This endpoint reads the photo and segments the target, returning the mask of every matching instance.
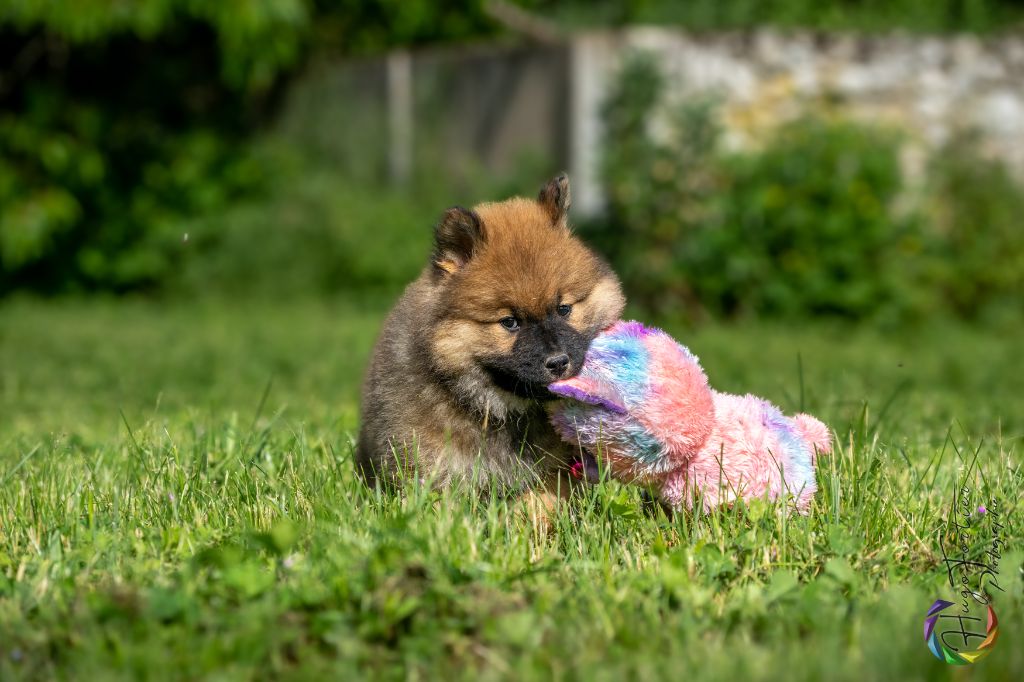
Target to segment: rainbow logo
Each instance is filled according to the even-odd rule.
[[[936,628],[940,613],[949,607],[954,606],[952,602],[938,599],[930,607],[924,619],[924,640],[935,657],[949,664],[956,665],[966,665],[975,663],[989,654],[994,646],[999,634],[997,617],[991,605],[987,605],[987,623],[985,640],[975,650],[965,651],[958,651],[945,644]]]

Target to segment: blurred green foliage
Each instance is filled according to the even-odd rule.
[[[318,244],[309,263],[318,263],[338,235],[336,223],[315,227],[316,215],[303,230],[275,232],[247,202],[312,171],[294,167],[286,178],[279,158],[253,150],[252,136],[261,138],[275,118],[287,84],[312,58],[371,53],[396,45],[415,45],[491,35],[500,28],[486,13],[484,0],[255,0],[150,0],[128,3],[117,0],[9,0],[0,4],[0,295],[19,289],[39,292],[152,290],[180,285],[202,269],[192,254],[209,253],[211,278],[232,290],[251,285],[250,265],[261,263],[252,244],[275,244],[290,236],[281,253],[297,259],[305,241]],[[1023,12],[1020,0],[943,0],[923,6],[910,0],[895,3],[791,0],[670,3],[663,0],[552,3],[547,0],[517,0],[529,11],[567,25],[645,21],[680,24],[699,29],[739,27],[767,23],[821,27],[986,30],[1011,24]],[[658,146],[640,136],[618,151],[627,176],[633,163],[662,170],[655,202],[619,208],[638,215],[667,202],[689,222],[706,223],[709,199],[727,182],[737,194],[759,192],[756,176],[786,153],[729,164],[690,163],[695,168],[676,174],[672,166],[718,156],[706,121],[707,102],[684,112],[683,139],[674,147]],[[963,205],[944,202],[937,220],[959,235],[1006,178],[991,186],[981,183]],[[958,310],[969,310],[979,296],[1006,289],[1013,276],[977,266],[980,281],[948,288]],[[886,153],[862,150],[870,167],[858,182],[885,182]],[[346,278],[328,266],[310,265],[312,287],[334,289]],[[959,186],[976,165],[964,160],[964,169],[937,169],[935,183]],[[378,181],[384,170],[353,151],[348,166],[364,170],[360,183]],[[779,209],[756,203],[745,215],[728,218],[748,226]],[[860,301],[821,299],[820,306],[854,309],[875,292],[849,292]],[[240,221],[247,210],[268,239],[245,238]],[[972,246],[972,262],[984,262],[986,248],[1001,256],[1014,250],[987,243]],[[783,311],[793,307],[785,292],[763,291],[767,302]],[[724,291],[743,279],[712,273],[706,285]],[[1013,207],[984,209],[985,220],[1005,222]],[[924,281],[949,280],[939,266],[919,272]],[[352,204],[376,211],[357,189],[349,191]],[[655,263],[650,282],[673,275]],[[200,241],[192,250],[181,247],[189,231]],[[394,234],[406,235],[407,220],[399,219]],[[629,96],[658,97],[657,89]],[[624,130],[646,124],[623,120]],[[837,146],[819,153],[846,155]],[[304,198],[295,212],[311,211]],[[954,239],[944,248],[965,247]],[[226,249],[237,246],[237,261]]]
[[[662,80],[654,63],[642,54],[626,64],[605,107],[606,136],[603,175],[609,201],[608,218],[589,228],[622,275],[634,303],[668,316],[684,309],[691,315],[792,317],[822,314],[853,318],[907,319],[947,313],[970,318],[1016,310],[1015,299],[1024,288],[1024,236],[1016,220],[1024,208],[1023,190],[1000,163],[982,158],[973,138],[958,139],[932,156],[921,191],[907,187],[899,160],[900,140],[895,132],[840,120],[826,112],[784,125],[758,150],[727,154],[720,148],[714,101],[695,98],[675,110],[661,103]],[[667,124],[668,133],[653,134],[653,120]]]
[[[671,0],[606,0],[566,2],[544,0],[540,4],[565,22],[582,25],[635,23],[680,25],[697,30],[740,29],[767,26],[812,28],[826,30],[888,31],[896,28],[921,32],[985,32],[1005,30],[1024,21],[1024,3],[1017,0],[834,0],[689,0],[682,2]]]
[[[425,198],[393,190],[353,186],[346,177],[330,171],[306,169],[300,182],[291,182],[267,195],[243,200],[228,210],[194,218],[187,225],[189,240],[179,239],[174,246],[179,267],[166,279],[165,288],[189,296],[212,291],[227,295],[292,296],[345,292],[392,292],[408,283],[427,263],[433,224],[445,206]]]
[[[104,0],[81,2],[77,0],[9,0],[0,11],[0,23],[14,30],[17,35],[58,42],[61,50],[80,49],[107,44],[124,36],[132,36],[140,42],[153,42],[176,32],[187,32],[198,38],[204,32],[215,38],[221,60],[223,79],[235,86],[259,87],[268,85],[278,70],[296,59],[309,18],[308,3],[303,0],[204,2],[200,0],[148,0],[132,3]],[[112,59],[107,65],[114,67],[126,65]]]
[[[285,81],[311,54],[368,52],[396,44],[411,44],[478,35],[492,30],[476,0],[439,4],[429,2],[276,0],[219,2],[166,0],[126,3],[109,0],[16,0],[0,4],[0,294],[19,288],[48,292],[97,289],[119,291],[158,287],[175,274],[177,244],[190,217],[213,214],[279,180],[274,161],[248,153],[244,143],[270,120]]]
[[[732,156],[723,164],[728,180],[716,202],[720,207],[720,224],[683,243],[692,278],[700,282],[701,301],[720,301],[725,313],[753,312],[784,315],[834,313],[861,318],[898,300],[902,293],[893,268],[899,269],[901,239],[914,226],[894,214],[893,206],[902,185],[896,142],[891,134],[846,123],[830,123],[808,118],[784,127],[762,152]]]
[[[981,142],[972,135],[963,135],[954,139],[933,156],[928,175],[929,187],[923,209],[932,229],[924,246],[928,250],[927,271],[924,278],[929,288],[957,313],[965,317],[998,316],[1006,309],[1020,311],[1024,302],[1024,231],[1020,227],[1024,214],[1024,189],[1002,164],[980,157],[976,152]]]

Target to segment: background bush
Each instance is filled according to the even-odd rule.
[[[965,135],[956,138],[935,154],[928,170],[928,190],[923,209],[930,229],[925,244],[927,268],[925,282],[940,300],[959,315],[968,318],[1002,315],[1005,310],[1021,312],[1024,289],[1024,189],[1003,164],[979,156],[976,150],[981,146],[975,136]]]
[[[569,22],[585,24],[614,23],[678,24],[699,30],[730,29],[766,26],[807,27],[828,30],[885,31],[899,28],[912,31],[931,32],[973,31],[982,32],[1002,30],[1024,21],[1024,5],[1018,0],[840,0],[688,0],[684,2],[673,0],[595,0],[588,2],[559,2],[548,0],[540,3]]]
[[[701,231],[683,243],[683,261],[691,271],[683,275],[696,281],[698,298],[725,314],[765,314],[769,315],[834,314],[860,318],[886,306],[903,304],[901,287],[894,271],[901,267],[896,252],[903,236],[915,227],[895,214],[893,207],[902,185],[895,135],[847,123],[802,119],[781,129],[763,151],[731,157],[723,163],[728,178],[716,200],[721,224]]]
[[[626,64],[605,107],[606,138],[603,177],[610,203],[607,221],[589,227],[624,277],[634,303],[664,314],[797,317],[804,315],[901,318],[950,313],[964,317],[1017,307],[1014,299],[1022,289],[1024,234],[1016,219],[1024,208],[1021,188],[1002,164],[980,157],[973,138],[958,139],[934,154],[924,179],[924,192],[906,188],[898,157],[901,141],[895,132],[821,115],[807,117],[779,128],[760,150],[728,154],[719,147],[714,103],[697,98],[672,111],[661,104],[662,81],[653,62],[642,55]],[[668,124],[668,135],[653,136],[651,122],[659,117]]]
[[[427,262],[433,225],[445,207],[392,190],[353,187],[335,173],[323,170],[307,171],[300,182],[292,182],[266,196],[251,198],[215,215],[198,217],[188,223],[189,239],[174,244],[180,266],[168,279],[166,289],[194,296],[210,291],[230,295],[289,296],[334,294],[345,291],[394,293],[417,275]]]
[[[331,194],[314,198],[320,171],[310,159],[287,163],[262,151],[287,86],[312,58],[379,52],[391,46],[471,39],[500,31],[480,0],[263,0],[259,2],[12,0],[0,4],[0,296],[15,291],[156,291],[200,288],[203,274],[212,289],[333,291],[394,277],[394,287],[410,268],[370,259],[379,274],[368,276],[346,255],[328,265],[325,248],[355,248]],[[673,140],[657,142],[646,135],[649,113],[661,109],[659,76],[650,69],[608,106],[609,128],[619,131],[605,167],[616,223],[636,244],[620,244],[610,230],[603,240],[647,304],[726,314],[828,312],[858,316],[885,300],[927,309],[934,291],[959,314],[976,314],[979,300],[1003,300],[1019,283],[1019,239],[1011,217],[1020,210],[1003,200],[1014,184],[1003,169],[976,158],[937,159],[929,185],[937,201],[926,217],[937,227],[927,241],[913,236],[913,222],[891,223],[891,198],[901,192],[887,135],[839,125],[788,130],[760,156],[724,157],[718,148],[713,102],[695,102],[673,113]],[[664,0],[553,3],[548,0],[519,0],[530,11],[566,25],[655,21],[708,30],[770,24],[831,28],[885,28],[987,30],[1010,25],[1024,14],[1020,0],[943,0],[931,4],[792,0],[671,3]],[[335,179],[355,216],[379,210],[365,195],[378,192],[393,209],[401,199],[382,190],[377,176]],[[914,262],[915,289],[902,276],[864,283],[859,267],[884,274],[900,270],[889,261],[919,248],[930,260]],[[818,249],[827,263],[789,256],[786,281],[767,279],[764,272],[777,264],[786,239],[802,253]],[[420,205],[430,217],[451,200],[485,198],[462,186],[461,198],[446,186]],[[403,245],[407,221],[378,220],[379,242]],[[809,171],[819,163],[841,171],[830,179]],[[817,231],[813,211],[828,211],[828,229]],[[291,226],[299,213],[305,224],[275,231],[269,216]],[[306,270],[287,274],[281,268],[301,260]],[[989,240],[975,237],[977,221],[985,222]],[[877,206],[872,215],[855,207],[859,200]],[[774,235],[758,228],[762,222],[782,227]],[[255,245],[275,246],[277,260]],[[679,233],[701,236],[676,243]],[[941,263],[955,254],[959,264]]]
[[[177,244],[190,217],[214,214],[280,180],[274,163],[248,153],[247,141],[270,121],[287,78],[312,54],[369,52],[397,44],[412,44],[480,35],[493,30],[475,0],[438,5],[427,1],[372,0],[225,2],[170,0],[77,2],[73,0],[17,0],[0,4],[0,293],[21,289],[41,291],[154,289],[175,277]]]

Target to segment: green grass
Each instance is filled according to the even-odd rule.
[[[339,300],[313,303],[6,302],[0,305],[0,679],[195,679],[454,678],[976,680],[1020,679],[1024,673],[1023,526],[1018,508],[1024,411],[1019,328],[996,333],[942,325],[896,335],[849,327],[746,325],[692,330],[666,325],[699,354],[716,388],[761,393],[789,411],[803,407],[827,420],[838,433],[839,447],[819,464],[820,493],[810,517],[787,517],[762,504],[671,520],[642,513],[637,492],[611,483],[590,489],[582,502],[559,515],[551,535],[536,535],[511,506],[449,492],[413,491],[404,499],[377,499],[355,480],[350,458],[362,368],[385,307]],[[976,450],[988,493],[1004,501],[1003,592],[995,595],[1003,635],[992,656],[967,670],[934,660],[920,639],[923,613],[944,587],[936,535],[957,478]]]

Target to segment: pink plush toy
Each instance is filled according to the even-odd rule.
[[[549,390],[565,398],[552,404],[551,421],[562,438],[604,462],[613,478],[649,487],[662,501],[675,509],[692,509],[700,498],[704,510],[738,499],[791,497],[798,511],[807,512],[816,489],[814,466],[817,453],[830,451],[831,439],[826,425],[805,413],[786,418],[776,406],[759,397],[724,394],[711,389],[696,357],[661,330],[646,327],[636,322],[618,322],[596,338],[589,349],[579,376],[553,383]]]

